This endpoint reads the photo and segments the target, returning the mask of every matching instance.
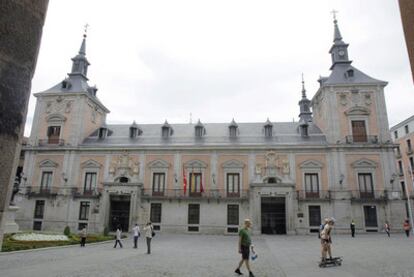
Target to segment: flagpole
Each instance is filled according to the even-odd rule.
[[[404,171],[405,171],[405,166],[402,167],[403,171],[403,174],[405,182],[405,189],[407,200],[408,207],[408,211],[410,219],[411,224],[411,228],[414,235],[413,224],[413,220],[411,204],[408,188],[407,176],[406,175]],[[410,168],[411,170],[411,166],[410,164]],[[412,170],[411,171],[412,173]]]

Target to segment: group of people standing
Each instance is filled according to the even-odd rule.
[[[407,237],[411,236],[410,235],[410,233],[411,227],[408,219],[405,219],[403,225],[403,229]],[[384,230],[388,237],[390,237],[391,231],[391,226],[387,220],[384,225]],[[351,236],[354,237],[355,237],[355,223],[353,219],[350,224]]]
[[[145,233],[146,242],[147,246],[147,254],[151,254],[151,243],[152,239],[155,235],[154,228],[151,222],[148,222],[143,229]],[[133,248],[137,249],[138,247],[138,240],[141,235],[140,233],[140,229],[137,223],[135,225],[132,230],[133,236],[133,241],[134,245]],[[118,226],[116,232],[114,248],[116,248],[119,243],[121,249],[122,247],[123,249],[122,240],[121,242],[122,236],[122,231],[121,226]]]

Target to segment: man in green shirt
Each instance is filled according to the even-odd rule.
[[[250,268],[249,261],[251,243],[251,239],[250,230],[252,224],[250,220],[251,219],[245,219],[244,222],[244,226],[239,232],[239,237],[238,250],[242,257],[241,261],[240,261],[235,273],[242,275],[240,269],[244,262],[249,272],[249,277],[254,277],[254,276]]]

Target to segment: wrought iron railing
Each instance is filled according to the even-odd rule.
[[[346,143],[351,144],[367,143],[370,144],[377,144],[379,143],[378,136],[376,135],[349,135],[345,137]]]
[[[368,191],[356,190],[352,190],[351,192],[350,190],[351,195],[351,199],[356,200],[363,200],[367,201],[372,200],[387,200],[388,198],[388,192],[385,190],[376,190]]]
[[[27,186],[26,189],[26,193],[29,197],[33,197],[37,196],[40,197],[42,196],[47,197],[51,197],[56,196],[59,192],[60,188],[58,187],[52,187],[34,186]]]
[[[203,198],[226,199],[244,199],[248,198],[249,190],[242,190],[238,192],[228,192],[221,190],[214,189],[206,190],[202,192],[200,191],[191,191],[187,189],[185,193],[183,189],[167,189],[159,191],[154,191],[151,189],[142,189],[142,196],[146,198],[158,198],[173,199],[196,198]]]
[[[78,187],[74,187],[70,189],[73,197],[82,197],[89,198],[100,197],[102,192],[102,188],[98,188],[88,189]]]
[[[327,190],[311,191],[301,190],[297,190],[296,192],[298,201],[299,200],[330,200],[331,198],[331,191]]]

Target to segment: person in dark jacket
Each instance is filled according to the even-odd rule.
[[[352,237],[355,237],[355,223],[353,219],[352,220],[350,224],[351,234]]]

